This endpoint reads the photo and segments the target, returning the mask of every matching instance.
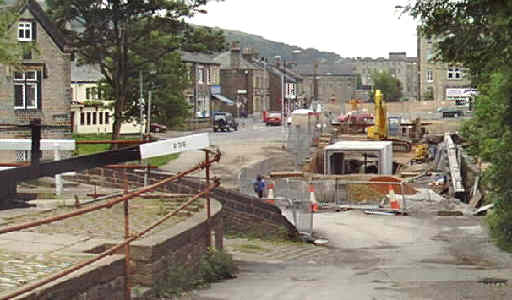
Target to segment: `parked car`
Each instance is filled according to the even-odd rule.
[[[155,123],[151,123],[150,126],[150,132],[156,133],[160,133],[168,131],[167,130],[167,126],[161,124]]]
[[[281,113],[279,112],[269,112],[266,117],[266,118],[265,122],[266,126],[280,126],[282,122],[281,119]]]
[[[374,118],[373,114],[368,113],[370,112],[364,111],[351,111],[343,115],[338,116],[337,119],[340,123],[350,122],[351,123],[372,123]]]
[[[238,124],[234,119],[231,113],[229,112],[215,112],[214,115],[214,121],[213,128],[214,132],[221,131],[227,131],[229,132],[232,128],[234,131],[238,130]]]
[[[447,107],[441,107],[437,109],[437,113],[438,112],[442,113],[442,117],[444,118],[453,117],[459,117],[464,115],[464,114],[463,110],[457,108]]]

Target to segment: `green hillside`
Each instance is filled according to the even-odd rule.
[[[300,64],[310,64],[316,61],[320,63],[334,63],[343,61],[343,58],[338,54],[331,52],[323,52],[312,48],[304,49],[297,46],[290,45],[280,42],[271,41],[257,35],[245,33],[243,32],[223,29],[226,39],[226,40],[230,45],[232,41],[240,41],[242,49],[245,48],[250,48],[254,49],[262,56],[268,58],[272,58],[279,55],[289,61],[296,61]],[[301,52],[295,59],[293,51],[300,50]]]

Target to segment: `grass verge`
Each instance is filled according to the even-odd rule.
[[[110,149],[111,145],[109,144],[79,144],[76,149],[74,155],[80,156],[93,154],[111,150]],[[171,154],[162,156],[150,158],[147,160],[151,166],[161,167],[166,164],[170,161],[178,158],[179,154]],[[76,134],[72,136],[76,141],[95,140],[110,140],[112,135],[106,134]],[[118,137],[122,140],[139,139],[139,136],[127,136]]]

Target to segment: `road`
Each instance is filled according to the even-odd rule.
[[[210,133],[210,143],[220,149],[222,154],[221,163],[212,167],[212,176],[217,176],[221,178],[222,187],[237,189],[239,185],[239,177],[240,169],[244,167],[249,167],[250,165],[272,157],[280,157],[287,154],[282,148],[283,144],[283,138],[285,133],[281,127],[267,127],[260,121],[253,121],[250,119],[241,119],[239,130],[228,132],[218,132],[214,133],[211,129],[205,131]],[[179,159],[170,162],[161,168],[170,172],[176,173],[190,168],[205,159],[203,151],[188,151],[190,152],[181,153]],[[161,138],[169,138],[191,134],[195,132],[169,132],[164,135],[160,135]]]
[[[262,253],[247,253],[233,252],[241,271],[236,279],[215,283],[208,289],[197,291],[184,299],[198,300],[271,299],[309,300],[320,299],[512,299],[512,256],[497,249],[491,242],[480,217],[440,217],[425,213],[406,216],[369,216],[356,211],[319,213],[314,216],[315,235],[329,240],[327,247],[320,246],[315,249],[296,249],[298,246],[278,247],[270,242]],[[281,129],[265,127],[262,123],[249,123],[237,132],[225,133],[211,133],[212,142],[220,147],[224,157],[214,172],[221,177],[223,184],[236,188],[236,176],[240,168],[273,155],[283,155]],[[196,153],[185,153],[176,161],[165,167],[174,171],[203,158]],[[507,285],[493,283],[502,280],[509,280]],[[430,211],[436,210],[437,203],[433,203]],[[232,250],[229,245],[233,240],[226,240],[227,248]]]
[[[296,257],[292,260],[278,259],[260,254],[246,255],[238,260],[241,270],[238,278],[214,284],[209,289],[198,291],[189,298],[195,300],[248,299],[312,300],[316,299],[496,299],[512,299],[512,271],[511,256],[500,251],[491,244],[477,217],[462,217],[368,216],[358,212],[322,213],[315,215],[315,227],[317,234],[329,240],[327,251],[319,251],[318,255],[304,259]],[[489,278],[510,280],[508,285],[488,284],[481,282]]]

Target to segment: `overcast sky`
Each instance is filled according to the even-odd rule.
[[[206,5],[207,14],[194,17],[190,23],[201,25],[212,26],[259,35],[269,40],[282,42],[304,48],[315,48],[321,51],[329,51],[334,52],[344,57],[388,57],[389,52],[406,51],[408,56],[416,56],[416,21],[408,16],[400,16],[400,11],[394,6],[407,4],[408,0],[226,0],[222,2],[211,2]]]

